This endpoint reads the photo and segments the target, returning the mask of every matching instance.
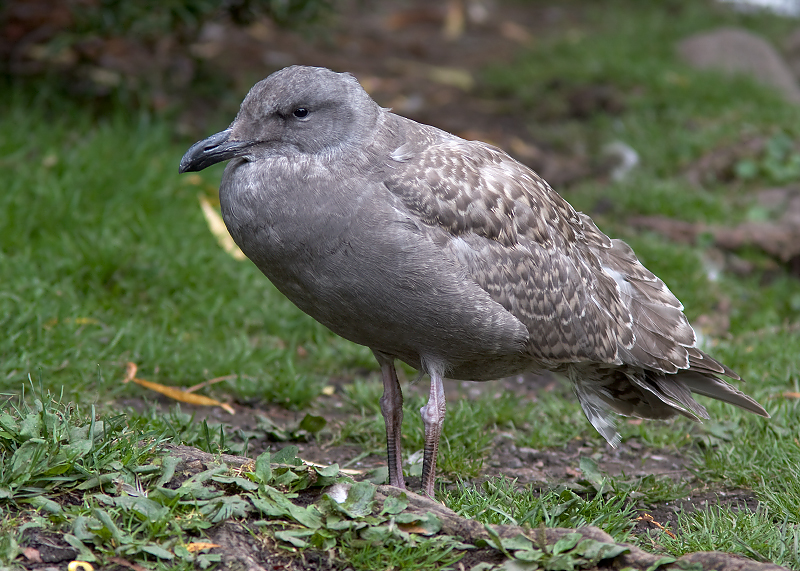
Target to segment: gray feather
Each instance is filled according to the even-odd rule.
[[[458,137],[399,116],[379,107],[350,75],[319,68],[295,66],[279,71],[252,88],[230,128],[194,145],[181,160],[181,173],[230,159],[219,190],[223,217],[234,240],[263,273],[297,306],[341,336],[372,348],[387,372],[396,357],[419,369],[435,362],[454,379],[489,380],[526,371],[553,369],[569,376],[588,419],[612,445],[618,442],[613,413],[659,419],[681,414],[692,418],[708,418],[705,409],[693,400],[692,392],[728,402],[767,417],[763,407],[715,375],[739,378],[733,371],[700,351],[681,304],[664,283],[641,264],[629,246],[602,233],[587,215],[577,212],[538,175],[497,148]]]

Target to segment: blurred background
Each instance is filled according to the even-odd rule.
[[[283,300],[251,265],[230,257],[208,226],[222,167],[178,178],[177,161],[191,143],[227,126],[248,89],[271,72],[291,64],[319,65],[353,73],[377,102],[401,114],[469,138],[493,142],[540,173],[577,208],[591,214],[606,233],[629,241],[643,261],[677,293],[707,347],[740,361],[744,377],[753,360],[728,345],[744,336],[768,336],[768,342],[746,347],[772,354],[794,350],[800,306],[800,147],[798,141],[800,30],[796,2],[759,3],[686,0],[639,1],[449,0],[444,2],[332,0],[7,0],[0,5],[0,156],[4,182],[0,197],[0,326],[8,333],[0,344],[0,387],[16,393],[29,375],[94,400],[112,399],[128,390],[118,383],[128,361],[138,362],[143,375],[181,385],[235,373],[233,392],[302,407],[318,395],[335,370],[345,379],[376,370],[368,351],[336,339]],[[786,369],[774,372],[787,384]]]

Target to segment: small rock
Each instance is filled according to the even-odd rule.
[[[540,453],[537,449],[526,447],[518,447],[518,453],[523,460],[529,461],[533,461],[538,459]]]
[[[787,100],[800,105],[800,90],[790,68],[773,46],[763,38],[743,29],[733,28],[723,28],[718,30],[696,34],[681,41],[677,47],[678,54],[690,65],[699,69],[714,69],[733,74],[747,74],[760,83],[777,88]]]

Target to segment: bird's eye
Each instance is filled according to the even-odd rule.
[[[309,113],[308,109],[303,107],[298,107],[300,108],[296,108],[293,112],[293,115],[298,118],[302,118],[306,117]]]

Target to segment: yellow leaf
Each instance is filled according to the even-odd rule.
[[[204,542],[194,542],[186,545],[186,550],[192,553],[206,549],[216,548],[217,547],[221,547],[217,544]]]
[[[69,562],[68,567],[68,571],[76,571],[80,570],[87,571],[93,571],[93,567],[90,563],[82,561],[76,561]]]
[[[231,414],[235,414],[234,409],[229,405],[212,398],[188,392],[182,389],[165,385],[158,383],[137,378],[135,376],[138,367],[135,363],[129,362],[126,367],[126,374],[123,383],[132,381],[139,385],[164,395],[171,399],[190,404],[201,406],[219,406]]]
[[[431,533],[426,528],[421,526],[414,523],[398,523],[397,527],[401,530],[408,533],[415,533],[424,535],[428,535]]]
[[[126,371],[125,376],[122,382],[125,384],[132,380],[135,376],[139,366],[132,362],[128,362],[126,365]]]
[[[230,255],[235,259],[240,260],[246,259],[245,255],[237,246],[228,232],[220,214],[209,202],[205,196],[200,195],[199,199],[202,210],[208,226],[211,232],[216,238],[220,246]]]

